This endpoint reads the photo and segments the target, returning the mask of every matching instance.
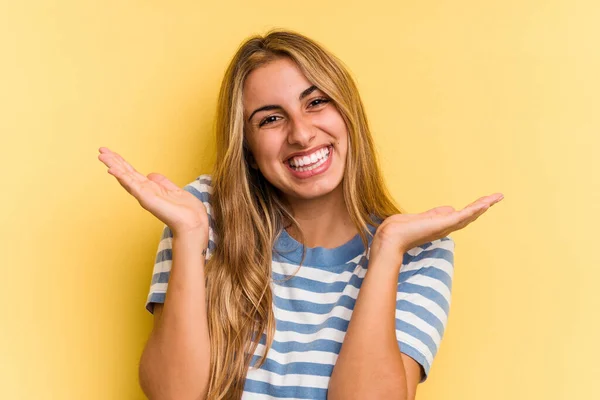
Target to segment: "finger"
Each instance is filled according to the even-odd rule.
[[[128,163],[121,155],[105,147],[102,147],[99,149],[101,153],[98,158],[110,167],[117,166],[115,165],[120,165],[123,170],[132,172],[136,169]]]
[[[100,148],[106,150],[97,157],[109,167],[108,172],[118,178],[126,176],[126,174],[129,174],[130,179],[125,179],[125,182],[135,182],[142,183],[147,181],[147,179],[144,175],[140,173],[134,168],[117,153],[105,148]]]
[[[140,184],[133,178],[131,173],[122,170],[120,166],[116,168],[110,168],[107,172],[115,177],[121,186],[125,189],[131,194],[135,196],[138,191],[135,187]]]
[[[459,230],[465,227],[477,219],[490,208],[490,207],[503,199],[503,195],[500,193],[495,193],[497,194],[482,197],[467,206],[461,210],[450,213],[447,214],[446,227],[447,234],[453,231]]]
[[[481,197],[475,201],[471,203],[465,207],[473,207],[471,206],[478,207],[484,205],[482,204],[487,204],[491,205],[495,204],[503,199],[503,194],[501,193],[497,193],[490,195]]]
[[[150,181],[155,182],[166,189],[169,190],[175,191],[180,189],[180,187],[175,184],[163,175],[158,173],[151,173],[147,176]]]
[[[475,202],[460,210],[446,215],[447,219],[446,225],[448,229],[456,230],[461,229],[488,209],[489,205],[485,203],[479,203]]]
[[[124,164],[114,156],[114,153],[110,153],[100,159],[109,167],[107,172],[115,177],[121,186],[127,190],[130,194],[139,199],[140,189],[150,181],[143,175],[134,169],[127,169]]]
[[[488,210],[490,206],[489,205],[485,205],[477,209],[477,211],[462,220],[456,225],[456,230],[461,229],[465,227],[476,220],[477,219],[484,213]]]
[[[115,152],[112,152],[113,157],[114,157],[116,162],[118,163],[127,171],[133,172],[136,171],[135,168],[128,163],[121,155]]]

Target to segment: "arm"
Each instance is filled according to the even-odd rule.
[[[145,394],[152,400],[167,399],[205,399],[209,377],[210,351],[205,296],[204,256],[198,243],[207,243],[206,233],[192,232],[181,236],[175,235],[172,240],[172,264],[166,298],[163,306],[156,305],[155,324],[140,360],[139,375],[140,385]]]
[[[202,176],[182,189],[163,175],[156,173],[151,173],[145,176],[139,172],[120,155],[105,147],[100,147],[98,159],[110,168],[106,171],[115,177],[123,188],[138,200],[141,206],[165,224],[164,234],[174,232],[168,241],[169,253],[168,295],[165,283],[159,300],[151,303],[164,302],[162,308],[155,317],[155,325],[142,354],[139,369],[139,379],[142,390],[152,399],[201,399],[205,397],[210,367],[209,336],[205,300],[204,255],[201,250],[206,248],[211,235],[208,212],[200,189],[204,187],[210,193],[210,176]],[[146,302],[148,310],[152,312],[150,302]],[[163,271],[159,271],[159,281]]]
[[[495,204],[503,199],[501,193],[482,197],[461,210],[457,211],[451,206],[438,207],[419,214],[397,214],[387,217],[378,227],[370,248],[370,257],[368,271],[363,281],[340,353],[336,362],[329,384],[328,398],[332,400],[347,399],[376,398],[411,400],[415,397],[417,381],[416,367],[407,357],[403,357],[396,345],[394,316],[396,311],[394,306],[397,287],[397,279],[406,250],[444,237],[452,232],[463,228],[475,220]]]
[[[344,341],[330,380],[328,391],[328,400],[347,399],[388,399],[411,400],[415,397],[417,385],[420,379],[420,366],[411,358],[401,353],[396,338],[395,325],[396,296],[400,264],[396,267],[384,258],[378,258],[369,263],[368,269],[361,287]]]

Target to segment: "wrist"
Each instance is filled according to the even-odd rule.
[[[380,252],[376,250],[370,249],[369,258],[369,269],[374,268],[383,268],[396,270],[398,273],[402,265],[405,251],[404,249],[397,249],[393,253],[385,252]]]
[[[203,247],[203,248],[207,247],[208,243],[208,229],[196,228],[198,229],[191,229],[180,231],[172,231],[174,240],[187,242],[200,243]]]

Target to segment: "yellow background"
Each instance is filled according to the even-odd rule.
[[[597,244],[600,199],[598,150],[600,130],[600,2],[579,0],[441,1],[195,1],[27,0],[0,3],[0,132],[2,136],[1,257],[0,399],[143,399],[137,380],[137,364],[153,320],[144,305],[162,224],[125,192],[97,159],[97,147],[106,146],[119,152],[143,173],[161,172],[182,186],[209,170],[214,157],[214,141],[211,130],[219,82],[231,56],[245,37],[276,27],[293,28],[317,40],[339,56],[357,78],[392,193],[410,213],[446,204],[459,208],[481,196],[501,191],[506,198],[467,228],[452,235],[457,244],[452,304],[447,330],[427,382],[418,388],[418,399],[600,399],[599,300],[600,259]]]

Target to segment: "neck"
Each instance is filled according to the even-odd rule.
[[[288,198],[288,201],[292,208],[292,212],[300,227],[304,235],[304,244],[309,247],[315,247],[334,248],[342,245],[352,239],[358,232],[353,223],[347,210],[343,195],[342,183],[333,191],[325,196],[309,200],[293,198]],[[300,234],[291,224],[287,229],[288,234],[300,242]]]

